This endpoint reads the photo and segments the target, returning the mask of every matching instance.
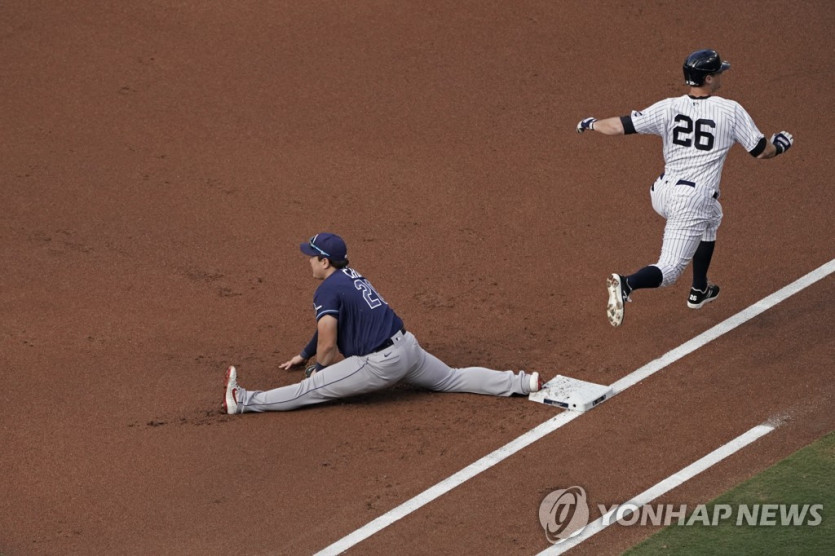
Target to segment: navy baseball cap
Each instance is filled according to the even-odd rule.
[[[308,242],[300,244],[300,250],[305,254],[309,256],[321,256],[336,261],[343,261],[347,259],[347,247],[343,239],[339,235],[328,233],[319,233],[310,238]]]

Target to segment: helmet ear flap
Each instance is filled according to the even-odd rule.
[[[703,85],[706,77],[708,73],[699,70],[685,65],[683,69],[685,84],[691,86],[695,87],[699,87]]]
[[[685,84],[689,86],[693,86],[694,87],[703,85],[704,81],[704,78],[698,79],[685,67],[684,70],[684,76]]]

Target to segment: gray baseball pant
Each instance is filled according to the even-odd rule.
[[[453,369],[423,349],[411,332],[399,332],[392,337],[393,345],[383,350],[364,356],[352,356],[325,368],[296,384],[265,391],[248,391],[239,386],[237,397],[240,412],[285,411],[333,400],[374,392],[403,382],[435,391],[448,392],[463,392],[499,396],[530,393],[530,376],[523,371],[500,371],[478,367]]]

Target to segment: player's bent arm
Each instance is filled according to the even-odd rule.
[[[794,139],[792,135],[784,130],[773,135],[769,141],[764,136],[754,149],[749,153],[759,159],[770,159],[786,152],[793,145]]]
[[[756,158],[761,159],[767,159],[774,158],[777,154],[777,150],[775,146],[770,142],[766,140],[766,145],[763,150],[760,154],[756,155]]]
[[[317,352],[317,363],[323,366],[327,366],[333,363],[338,359],[339,355],[337,344],[337,319],[331,315],[324,315],[317,322],[318,337]]]
[[[595,121],[592,129],[605,135],[623,135],[625,131],[621,117],[609,117],[611,118],[600,119]]]

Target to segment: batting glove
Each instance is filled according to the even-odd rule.
[[[597,121],[596,118],[590,117],[582,120],[578,123],[576,128],[578,133],[583,133],[588,130],[594,130],[594,122]]]
[[[774,145],[776,149],[776,154],[779,155],[783,153],[789,149],[793,144],[793,136],[786,131],[782,131],[775,134],[771,137],[771,141]]]

